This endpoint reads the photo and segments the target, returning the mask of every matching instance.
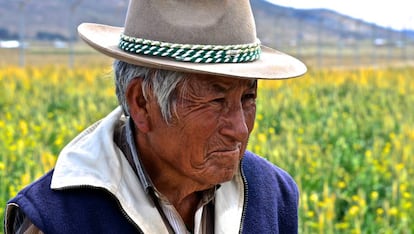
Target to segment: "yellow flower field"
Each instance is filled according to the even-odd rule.
[[[411,158],[414,154],[414,68],[335,70],[310,71],[304,78],[281,81],[259,81],[258,111],[255,128],[250,140],[249,149],[265,157],[293,175],[300,189],[300,233],[414,233],[414,162]],[[0,216],[3,216],[4,204],[20,189],[52,168],[59,152],[77,133],[102,117],[117,105],[111,71],[108,67],[81,68],[70,70],[63,66],[25,67],[0,67],[0,205]]]

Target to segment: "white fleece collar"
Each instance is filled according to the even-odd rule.
[[[122,152],[113,141],[114,129],[118,122],[124,120],[122,113],[122,109],[118,107],[103,119],[91,126],[80,134],[65,147],[60,154],[57,161],[51,184],[51,188],[56,190],[72,187],[87,186],[101,188],[105,189],[114,195],[119,201],[126,214],[139,226],[144,233],[168,233],[164,225],[161,216],[144,191],[137,177]],[[220,188],[216,193],[215,208],[215,233],[238,233],[240,229],[244,199],[244,184],[239,172],[233,180],[222,184]]]

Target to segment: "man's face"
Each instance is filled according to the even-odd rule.
[[[195,75],[189,78],[184,91],[182,86],[178,87],[177,110],[177,116],[169,126],[164,121],[155,102],[150,102],[149,114],[151,119],[151,130],[146,134],[151,151],[151,160],[158,161],[158,165],[163,165],[159,171],[167,176],[175,176],[179,178],[190,178],[199,185],[206,188],[226,181],[231,180],[238,167],[247,145],[249,135],[253,128],[255,118],[256,108],[257,80],[251,80],[235,79],[217,76],[205,75]]]

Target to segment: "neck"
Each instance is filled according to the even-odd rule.
[[[161,194],[167,198],[169,202],[173,205],[182,219],[186,226],[192,230],[194,225],[194,219],[196,210],[201,198],[200,192],[198,192],[195,186],[189,186],[189,184],[184,181],[176,180],[172,179],[175,177],[170,177],[166,174],[162,173],[154,173],[153,174],[154,170],[148,170],[147,172],[152,181],[154,185]],[[143,163],[145,168],[147,169],[147,166]]]
[[[183,176],[177,175],[168,170],[168,166],[162,164],[163,166],[156,166],[161,164],[154,163],[155,162],[154,158],[149,159],[143,155],[141,155],[141,159],[144,167],[150,178],[152,182],[159,192],[168,198],[168,199],[174,206],[182,204],[189,200],[194,200],[195,197],[198,197],[198,192],[209,188],[204,188],[194,181],[189,178]],[[162,171],[162,173],[159,172]]]
[[[145,144],[137,144],[144,147],[140,147],[140,158],[146,172],[150,178],[153,184],[160,193],[167,198],[170,203],[174,206],[188,228],[193,228],[194,224],[194,218],[197,207],[201,199],[200,191],[208,189],[190,178],[178,174],[165,163],[145,149]]]

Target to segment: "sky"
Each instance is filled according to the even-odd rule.
[[[390,27],[398,30],[405,29],[410,29],[414,30],[414,13],[411,1],[407,0],[333,0],[266,0],[278,5],[302,9],[324,8],[333,10],[345,15],[364,20],[365,21],[377,24],[384,27]]]

